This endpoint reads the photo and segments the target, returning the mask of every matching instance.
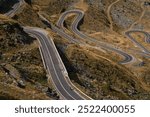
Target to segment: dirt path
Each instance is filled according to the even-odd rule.
[[[109,20],[110,24],[110,28],[113,32],[113,23],[110,11],[113,5],[119,2],[121,0],[117,0],[111,4],[110,5],[107,10],[107,16]]]

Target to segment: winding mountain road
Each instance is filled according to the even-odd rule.
[[[61,99],[70,100],[77,100],[92,99],[81,91],[74,85],[72,83],[69,78],[67,71],[64,65],[52,39],[52,38],[49,37],[47,32],[43,29],[42,29],[35,27],[23,27],[24,31],[33,37],[38,39],[39,43],[40,43],[40,47],[39,47],[44,66],[49,76],[47,80],[52,82],[59,95]],[[12,10],[5,14],[6,15],[10,17],[13,17],[17,11],[22,5],[24,2],[24,0],[20,0],[18,4],[17,2],[13,7],[13,10]],[[77,39],[73,41],[73,37],[72,39],[71,36],[67,35],[64,34],[62,30],[61,30],[56,27],[54,27],[54,30],[58,31],[56,32],[58,33],[66,38],[71,39],[74,43],[78,43]]]
[[[76,9],[74,10],[70,10],[63,13],[60,17],[57,23],[57,26],[61,28],[65,33],[64,26],[64,22],[68,15],[71,14],[77,14],[77,15],[71,26],[71,29],[75,35],[76,34],[79,37],[86,41],[88,41],[94,43],[98,46],[104,49],[106,49],[112,51],[113,51],[124,57],[124,60],[119,63],[123,64],[127,64],[132,62],[136,59],[131,55],[130,55],[123,51],[119,49],[115,48],[111,45],[110,44],[98,41],[97,40],[90,37],[84,34],[80,31],[79,31],[77,27],[78,27],[79,23],[83,18],[84,16],[84,12],[80,10]]]
[[[92,99],[89,97],[72,84],[68,76],[67,70],[66,69],[64,65],[56,48],[52,38],[48,36],[48,33],[43,29],[42,29],[35,27],[23,27],[25,32],[34,37],[37,38],[40,44],[40,51],[44,66],[49,76],[47,81],[52,81],[53,84],[55,88],[59,94],[62,100],[63,99],[71,100],[75,100]],[[78,44],[86,44],[85,41],[88,41],[96,44],[96,46],[105,49],[112,51],[113,51],[124,57],[124,60],[119,63],[126,64],[135,61],[135,58],[131,55],[128,54],[122,50],[116,48],[109,44],[102,42],[96,40],[84,34],[80,31],[78,29],[79,24],[81,20],[82,20],[84,16],[84,12],[80,10],[76,9],[72,10],[70,10],[63,13],[59,19],[56,26],[52,24],[40,14],[39,15],[43,22],[56,33],[62,37],[63,37],[73,43]],[[144,31],[131,30],[131,31],[124,32],[126,36],[139,47],[141,48],[145,55],[149,55],[149,51],[142,45],[134,39],[131,35],[131,33],[138,32],[143,33],[145,36],[145,41],[146,43],[150,43],[150,34]],[[77,34],[77,36],[82,39],[75,38],[69,35],[65,32],[64,26],[64,22],[67,17],[69,14],[73,14],[77,15],[71,26],[71,29],[76,36]],[[24,2],[24,0],[20,0],[19,2],[14,5],[12,10],[5,14],[6,15],[10,17],[13,17],[17,11],[22,5]],[[115,3],[118,1],[120,0],[117,0]]]
[[[15,4],[14,5],[12,8],[13,9],[8,12],[4,14],[7,16],[12,17],[16,14],[16,13],[21,7],[25,2],[24,0],[17,0],[19,1]]]
[[[68,76],[67,70],[66,70],[62,61],[58,53],[52,38],[51,39],[48,35],[48,33],[44,32],[46,31],[38,28],[36,28],[24,27],[24,31],[31,35],[32,36],[38,39],[40,43],[41,52],[42,52],[41,56],[43,56],[44,61],[46,68],[46,69],[48,73],[51,77],[50,77],[57,91],[63,99],[72,100],[76,100],[91,99],[91,98],[87,96],[74,86],[71,82]],[[81,96],[81,94],[83,95],[85,96]],[[50,80],[49,78],[48,80]]]
[[[145,36],[145,41],[146,43],[150,43],[150,37],[149,33],[148,33],[144,31],[135,30],[132,30],[125,32],[125,34],[128,38],[129,39],[137,46],[145,53],[149,53],[150,54],[149,50],[148,50],[141,44],[137,41],[136,40],[135,38],[130,35],[133,33],[138,33],[136,32],[141,33],[143,33]]]

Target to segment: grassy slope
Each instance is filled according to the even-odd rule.
[[[132,72],[128,71],[128,69],[123,66],[121,66],[117,64],[110,60],[109,61],[103,57],[100,56],[101,54],[98,55],[93,53],[92,51],[88,51],[88,48],[83,48],[78,46],[72,45],[67,47],[64,52],[62,50],[61,52],[62,46],[62,42],[60,45],[60,41],[56,41],[57,45],[58,45],[59,51],[62,56],[64,62],[67,67],[67,69],[69,72],[71,80],[84,92],[88,95],[95,99],[149,99],[150,94],[149,93],[149,92],[144,89],[141,84],[137,79]],[[66,54],[64,56],[63,52],[64,53]],[[146,94],[148,95],[143,95]]]
[[[38,48],[38,46],[33,42],[36,40],[28,36],[18,24],[13,22],[8,21],[4,23],[1,20],[0,29],[0,42],[1,40],[0,47],[0,54],[1,52],[0,59],[0,65],[1,63],[0,70],[0,95],[0,99],[50,99],[47,95],[46,97],[45,90],[43,93],[43,89],[47,89],[47,80],[45,71],[43,67],[42,62]],[[4,68],[4,64],[11,66],[11,69],[14,68],[14,71],[18,70],[20,74],[20,77],[16,77],[9,74],[9,66],[6,71]],[[20,80],[22,80],[25,84],[25,88],[17,87],[20,85],[18,85]],[[5,21],[7,20],[9,19],[5,19]],[[15,72],[13,73],[15,76]]]
[[[40,27],[44,28],[44,25],[41,21],[37,13],[35,13],[37,12],[33,10],[30,5],[26,4],[22,7],[22,11],[17,14],[12,18],[16,20],[22,25],[27,26]]]
[[[124,67],[116,64],[111,60],[110,62],[98,56],[104,56],[99,53],[88,52],[87,53],[85,49],[78,46],[69,46],[66,50],[62,52],[62,56],[65,63],[70,74],[72,81],[82,90],[95,99],[149,99],[149,93],[143,85],[140,80],[135,77],[134,74]],[[102,0],[102,4],[97,5],[97,0],[93,1],[96,3],[90,3],[89,0],[84,0],[89,6],[85,14],[84,21],[80,28],[82,30],[86,32],[88,28],[89,31],[104,32],[109,32],[109,21],[107,15],[107,7],[116,0],[105,1],[107,0]],[[51,21],[55,17],[50,17],[55,15],[57,20],[61,12],[68,9],[73,8],[74,4],[78,2],[78,0],[65,1],[63,0],[46,0],[43,2],[40,0],[33,0],[33,8],[37,7],[37,9],[43,11],[48,16]],[[44,27],[34,10],[29,6],[25,4],[24,10],[14,18],[24,25]],[[141,10],[139,6],[140,4],[135,2],[132,3],[124,0],[120,2],[112,8],[112,12],[116,11],[118,8],[122,8],[122,3],[124,6],[121,12],[125,10],[128,13],[120,13],[128,17],[134,21],[139,17],[136,15],[141,13]],[[114,23],[114,27],[115,31],[120,32],[120,30],[124,29],[123,25],[115,22],[113,19]],[[33,76],[28,73],[31,70],[24,70],[27,67],[23,68],[17,65],[16,67],[22,72],[23,69],[26,74],[23,75],[27,76]],[[59,40],[59,43],[56,42],[56,46],[60,45],[60,50],[65,47],[62,40]],[[149,77],[147,74],[145,81],[149,81]],[[35,68],[33,73],[37,74]],[[132,14],[131,10],[133,13],[136,8],[135,14]],[[26,64],[26,60],[21,62]],[[33,68],[31,65],[28,69]],[[29,23],[28,19],[32,19]],[[36,78],[36,75],[34,76],[31,78]],[[33,18],[30,18],[32,14]],[[59,39],[57,36],[55,39]],[[128,6],[129,2],[131,4]],[[29,63],[29,65],[33,63]],[[144,72],[147,73],[148,71]],[[114,16],[113,17],[114,20]]]
[[[93,52],[89,53],[77,46],[78,47],[70,47],[65,51],[63,50],[63,55],[65,54],[65,58],[64,62],[66,63],[69,73],[70,71],[71,78],[75,83],[79,87],[85,92],[91,96],[96,99],[149,99],[149,92],[143,85],[142,81],[137,78],[133,73],[128,71],[128,69],[123,66],[117,65],[117,63],[113,64],[98,57],[93,56]],[[118,39],[119,43],[127,46],[133,44],[122,36],[109,30],[110,26],[109,20],[107,16],[107,9],[109,5],[117,0],[109,0],[111,1],[102,0],[101,3],[97,0],[93,1],[87,0],[83,0],[88,6],[88,8],[85,12],[85,16],[83,21],[81,24],[80,29],[85,32],[103,32],[98,35],[100,40],[105,38],[111,43],[115,43],[107,36],[104,37],[100,34],[110,32],[111,39],[115,40]],[[141,6],[140,8],[140,3],[133,1],[128,1],[122,0],[124,1],[119,2],[111,8],[111,11],[112,18],[114,23],[113,25],[116,32],[119,32],[123,30],[128,28],[131,24],[137,20],[140,15],[142,11]],[[55,18],[55,22],[56,22],[61,12],[65,10],[73,8],[78,1],[77,0],[65,2],[61,0],[48,0],[44,3],[33,0],[33,6],[38,6],[42,12],[46,13],[51,22]],[[121,16],[118,17],[127,17],[133,21],[128,23],[125,19],[124,22],[129,26],[124,28],[124,24],[120,24],[119,21],[115,21],[114,17],[112,13],[119,9],[120,9],[121,14],[115,13]],[[61,47],[59,49],[65,48],[61,39],[56,45]],[[71,26],[70,25],[70,21],[67,20],[67,27]],[[104,55],[97,52],[96,55]],[[112,60],[107,54],[107,58]],[[59,39],[57,36],[55,39]],[[55,17],[50,17],[54,15]],[[121,20],[120,18],[117,20]],[[111,54],[113,53],[108,53]]]

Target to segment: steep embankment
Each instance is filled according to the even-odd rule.
[[[45,26],[40,19],[37,13],[37,11],[33,10],[31,6],[27,4],[24,4],[21,8],[21,12],[19,12],[12,18],[18,21],[21,25],[28,26],[39,27],[44,28]]]
[[[150,95],[149,88],[150,87],[149,72],[148,68],[149,68],[148,59],[142,58],[147,64],[143,68],[119,65],[118,62],[120,58],[113,53],[102,49],[103,52],[90,49],[87,47],[82,47],[72,44],[71,45],[61,37],[54,33],[52,33],[56,44],[65,64],[68,71],[71,79],[75,85],[88,95],[95,99],[150,99]],[[71,9],[78,8],[84,11],[85,15],[79,27],[82,32],[89,34],[99,40],[104,41],[122,48],[128,51],[127,49],[132,47],[137,50],[129,40],[119,33],[130,28],[131,25],[137,21],[138,21],[143,11],[141,7],[141,2],[137,2],[136,0],[76,0],[44,0],[44,2],[40,0],[28,0],[29,5],[25,4],[17,14],[13,18],[23,25],[34,26],[45,28],[46,27],[41,21],[37,13],[40,12],[45,17],[55,24],[59,18],[62,12]],[[1,41],[0,56],[0,60],[1,64],[0,71],[0,80],[1,78],[0,86],[7,89],[0,88],[1,99],[50,99],[44,94],[47,92],[52,90],[47,89],[46,74],[43,67],[37,44],[34,39],[25,34],[16,22],[11,23],[7,21],[8,19],[2,16],[0,17],[7,22],[3,23],[1,21],[0,36]],[[148,30],[150,25],[145,25],[149,20],[149,12],[147,9],[137,27],[144,27]],[[70,30],[70,26],[73,20],[74,16],[68,18],[65,23],[66,27]],[[15,75],[10,72],[15,70]],[[50,95],[54,94],[56,96],[53,91]],[[111,31],[111,26],[113,31]],[[23,95],[26,93],[28,95]],[[136,53],[132,53],[133,55]],[[15,91],[15,93],[11,92]]]
[[[142,86],[141,82],[137,80],[133,73],[123,66],[121,66],[112,61],[108,59],[102,54],[97,55],[96,53],[93,53],[93,51],[86,47],[82,47],[74,45],[71,45],[67,46],[58,40],[57,39],[56,44],[65,64],[69,73],[71,79],[75,85],[88,95],[92,97],[94,99],[149,99],[150,93],[149,95],[149,91],[146,91]]]
[[[38,45],[35,39],[28,36],[18,24],[14,21],[3,16],[0,16],[0,68],[0,99],[51,99],[46,94],[48,90],[47,79],[45,71],[43,67],[41,57],[39,52]]]
[[[105,53],[98,52],[94,53],[94,51],[86,52],[86,49],[81,48],[78,46],[71,46],[66,43],[62,44],[64,42],[63,39],[58,36],[55,36],[54,40],[59,40],[56,44],[60,50],[62,50],[62,56],[70,73],[70,77],[75,83],[79,87],[85,92],[89,95],[95,99],[149,99],[149,91],[143,82],[139,77],[135,76],[136,75],[134,68],[130,70],[134,72],[129,72],[130,66],[126,68],[125,67],[117,64],[119,63],[115,63],[118,57],[109,57],[114,55],[110,52]],[[132,24],[138,20],[141,15],[143,11],[141,7],[141,2],[139,2],[128,0],[118,1],[120,0],[112,0],[108,1],[104,0],[93,0],[95,1],[87,0],[73,0],[65,2],[64,0],[47,0],[44,2],[33,0],[32,5],[34,9],[38,9],[41,13],[53,23],[56,23],[59,18],[60,14],[65,11],[71,9],[78,8],[82,9],[85,13],[84,19],[80,23],[80,30],[86,33],[91,34],[91,36],[96,37],[98,40],[108,42],[117,46],[117,47],[121,47],[126,49],[133,46],[133,43],[132,43],[122,35],[117,33],[122,31],[128,29]],[[70,30],[70,25],[74,19],[74,15],[73,17],[68,17],[65,23],[66,27]],[[107,57],[111,62],[108,61],[99,56]],[[111,26],[114,32],[110,30]]]

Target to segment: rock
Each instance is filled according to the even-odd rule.
[[[18,83],[18,87],[23,88],[25,88],[26,85],[25,84],[21,79]]]

